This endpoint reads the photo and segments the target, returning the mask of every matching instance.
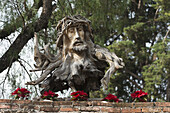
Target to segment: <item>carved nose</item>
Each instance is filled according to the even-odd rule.
[[[78,36],[75,38],[78,40],[80,40],[80,37]]]
[[[78,40],[80,39],[80,37],[77,31],[76,30],[75,39]]]

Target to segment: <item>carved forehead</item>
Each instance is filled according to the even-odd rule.
[[[82,24],[75,24],[77,25],[72,25],[67,28],[67,30],[74,28],[80,29],[78,28],[84,28],[84,25]]]

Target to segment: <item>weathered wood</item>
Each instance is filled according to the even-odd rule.
[[[45,81],[41,85],[44,89],[43,91],[49,90],[56,91],[61,91],[70,87],[74,90],[83,90],[87,93],[92,90],[99,90],[101,85],[106,89],[110,80],[111,75],[119,68],[123,68],[124,64],[122,59],[116,56],[116,54],[111,52],[107,49],[94,44],[91,30],[90,21],[79,15],[77,16],[66,17],[61,20],[57,26],[58,37],[56,43],[60,54],[54,55],[51,54],[48,49],[49,45],[44,46],[44,52],[40,52],[38,48],[38,44],[36,41],[34,48],[35,48],[35,52],[34,56],[36,57],[35,61],[39,70],[44,70],[40,78],[34,81],[26,83],[30,85],[34,85],[38,84],[42,81]],[[110,67],[105,74],[105,69],[107,66],[108,63]],[[50,73],[52,76],[47,77]]]

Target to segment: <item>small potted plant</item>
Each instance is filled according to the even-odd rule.
[[[28,99],[28,97],[30,93],[31,92],[24,88],[18,88],[13,92],[11,94],[16,96],[13,98],[18,99],[23,99],[21,100],[25,99]]]
[[[132,100],[132,101],[137,102],[146,102],[147,100],[147,94],[148,96],[147,92],[145,92],[141,90],[139,91],[135,91],[135,92],[131,94]]]
[[[101,100],[103,101],[116,102],[120,102],[120,101],[117,97],[117,96],[110,94],[109,94],[103,99]]]
[[[83,91],[75,91],[77,92],[72,92],[71,94],[73,102],[74,101],[86,101],[88,97],[88,94]]]
[[[49,91],[45,91],[41,97],[42,99],[47,100],[51,100],[56,101],[58,96],[58,94],[56,94],[50,90]]]

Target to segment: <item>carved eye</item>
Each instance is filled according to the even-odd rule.
[[[71,27],[68,31],[68,32],[73,33],[74,33],[74,29],[72,28]]]
[[[78,30],[79,32],[82,31],[83,31],[83,27],[80,27]]]

